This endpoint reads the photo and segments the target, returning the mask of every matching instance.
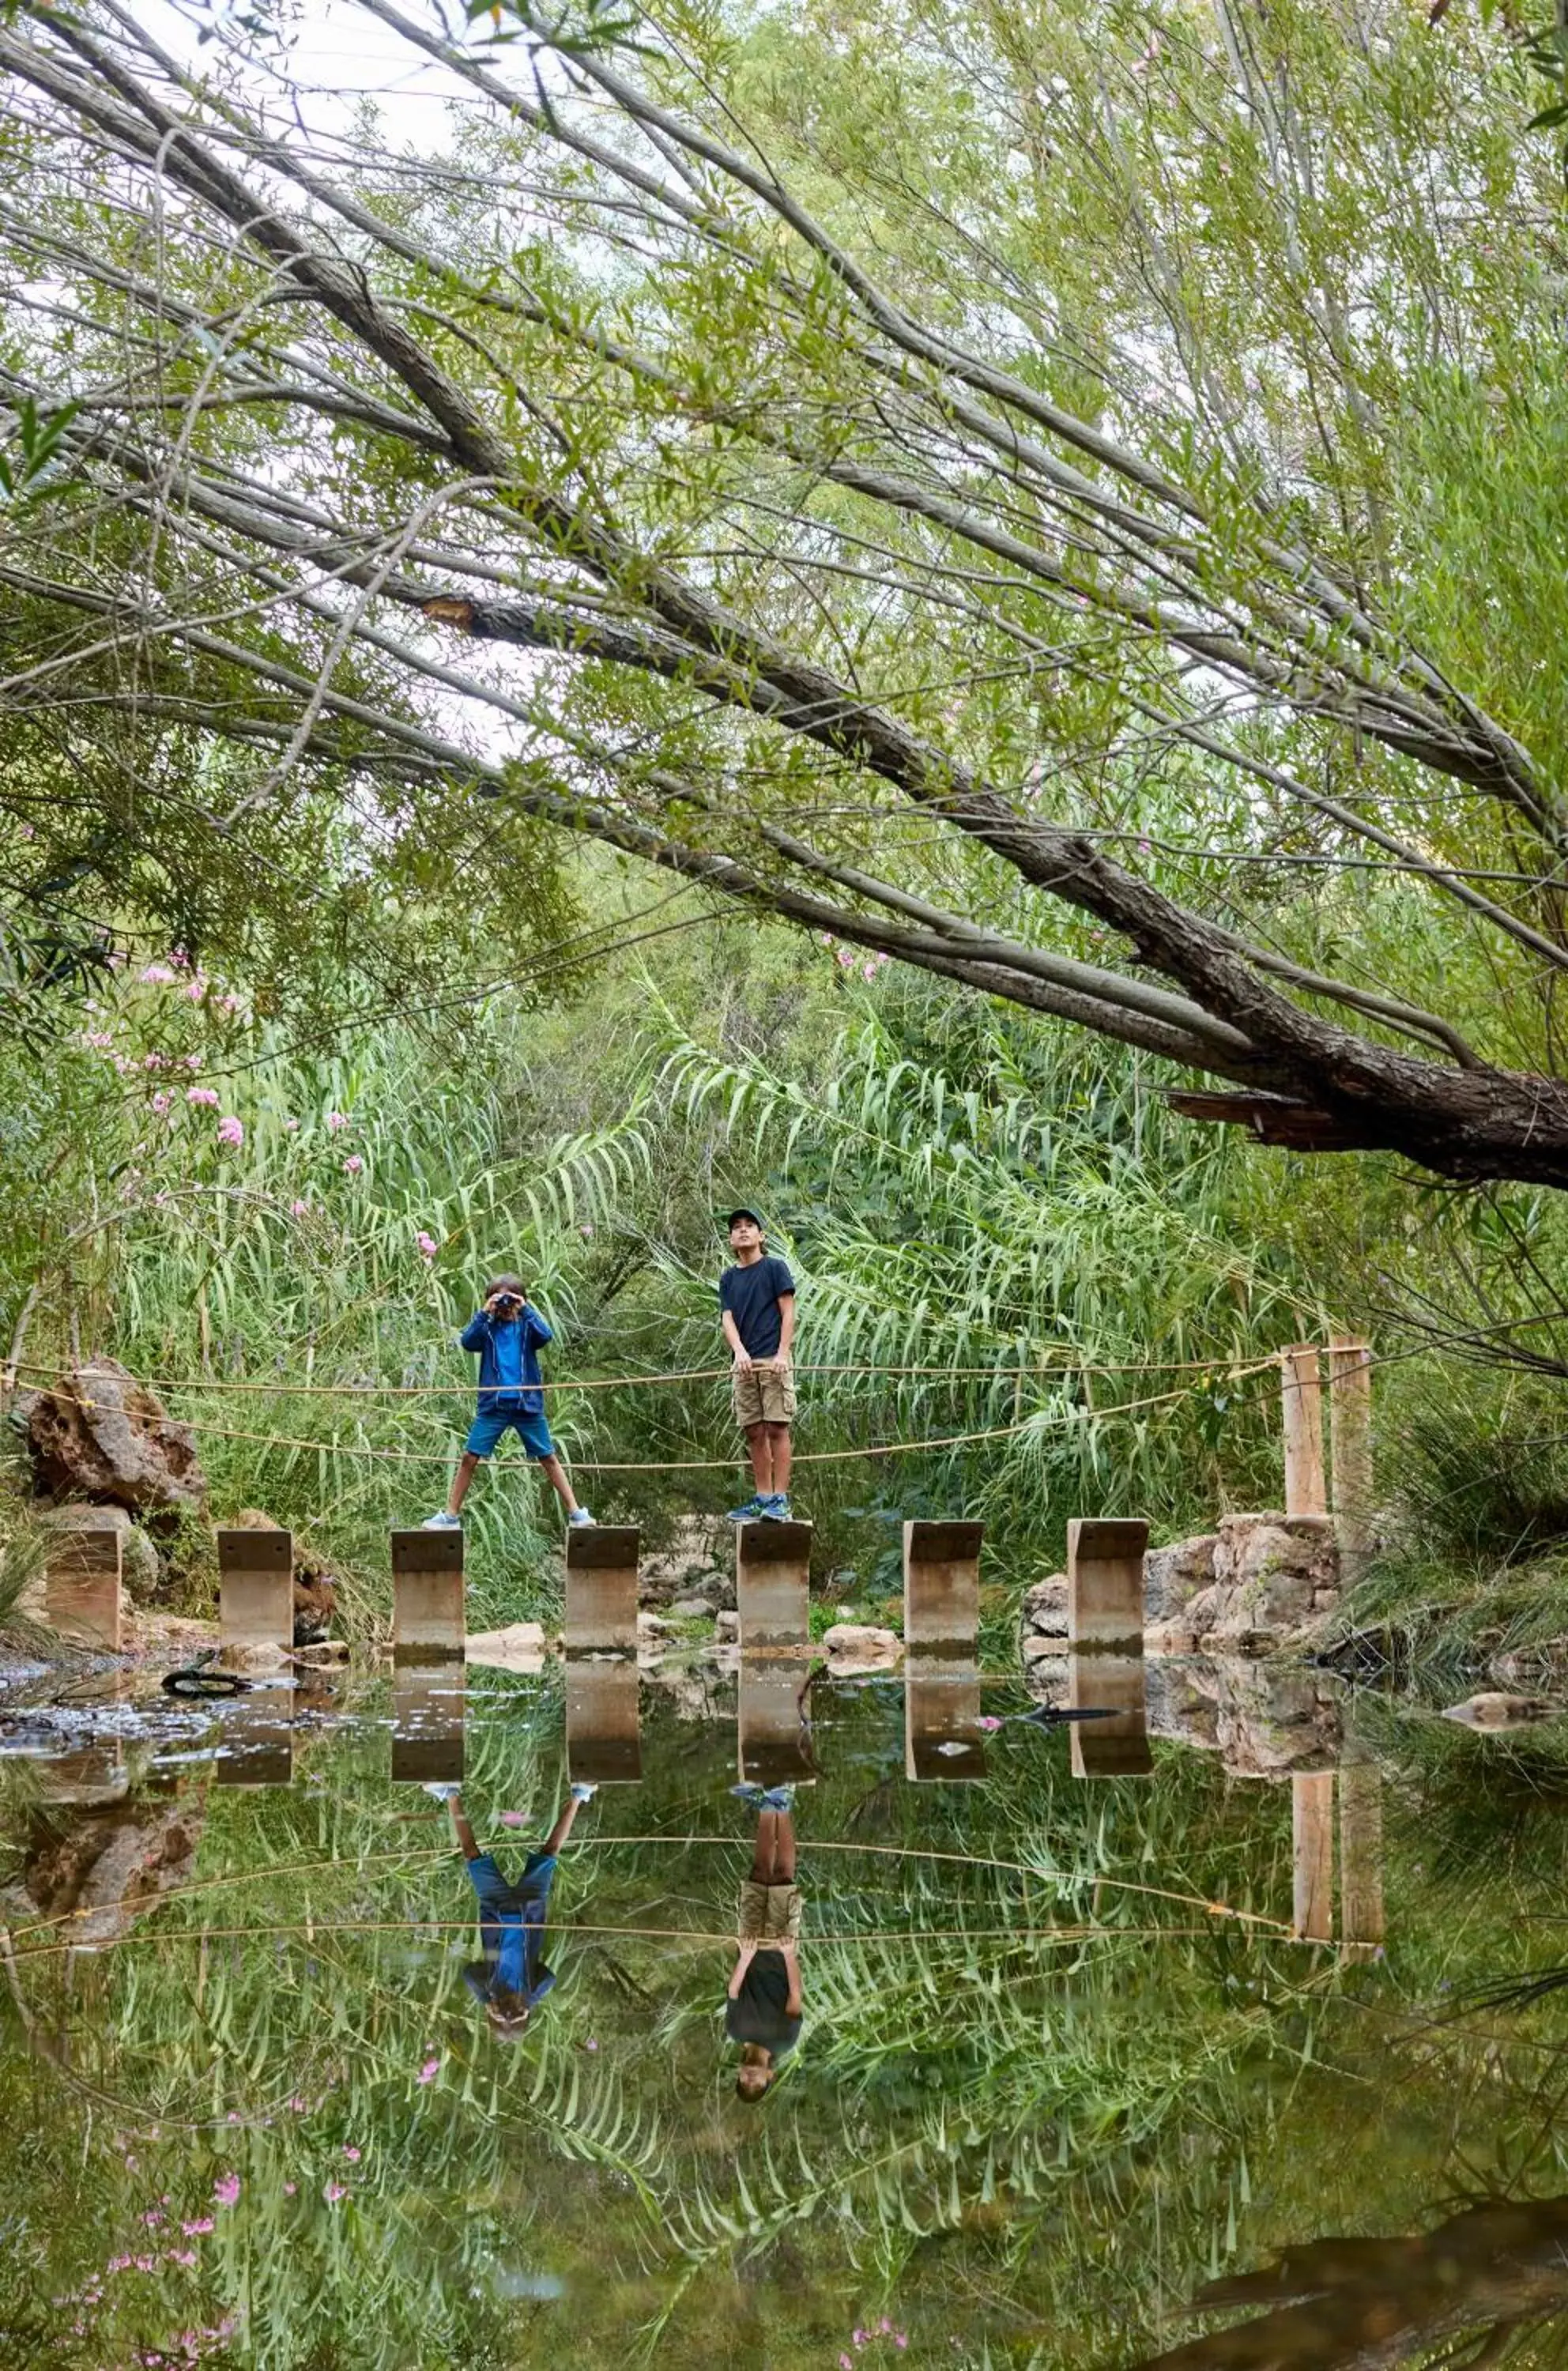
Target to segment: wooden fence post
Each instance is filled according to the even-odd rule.
[[[1361,1578],[1372,1556],[1373,1473],[1370,1346],[1362,1339],[1335,1337],[1329,1345],[1329,1384],[1333,1508],[1342,1583],[1347,1585]]]
[[[1316,1344],[1297,1344],[1281,1352],[1286,1510],[1287,1517],[1326,1518],[1328,1510],[1324,1466],[1320,1355]]]

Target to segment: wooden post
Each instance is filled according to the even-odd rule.
[[[393,1589],[393,1640],[395,1660],[428,1664],[447,1657],[461,1659],[465,1653],[466,1631],[463,1532],[455,1529],[426,1530],[396,1530],[390,1534]]]
[[[1068,1660],[1068,1707],[1110,1710],[1111,1718],[1070,1725],[1070,1774],[1077,1779],[1150,1775],[1154,1764],[1147,1738],[1146,1673],[1143,1655],[1097,1651],[1087,1654],[1072,1653]]]
[[[969,1783],[986,1776],[985,1738],[979,1728],[981,1695],[979,1674],[972,1660],[950,1660],[925,1656],[905,1664],[905,1778],[916,1783]]]
[[[737,1524],[737,1602],[742,1649],[805,1647],[809,1635],[809,1566],[813,1532],[810,1523],[765,1520]]]
[[[904,1524],[904,1635],[906,1648],[963,1648],[973,1655],[977,1646],[979,1613],[978,1565],[984,1525],[972,1521],[908,1521]]]
[[[739,1673],[737,1704],[738,1774],[743,1781],[766,1787],[815,1782],[803,1698],[811,1666],[805,1656],[770,1656],[758,1660],[743,1654]]]
[[[1331,1942],[1333,1934],[1334,1772],[1331,1770],[1292,1775],[1294,1889],[1293,1925],[1297,1937],[1313,1942]]]
[[[641,1776],[640,1726],[640,1682],[637,1663],[617,1658],[589,1660],[570,1654],[565,1664],[566,1738],[569,1779],[597,1784],[637,1782]]]
[[[1329,1344],[1329,1386],[1333,1508],[1342,1584],[1349,1585],[1364,1575],[1372,1556],[1373,1459],[1372,1455],[1371,1346],[1362,1339],[1335,1337]]]
[[[1343,1763],[1340,1771],[1341,1915],[1343,1954],[1348,1960],[1377,1958],[1386,1939],[1383,1882],[1382,1774],[1374,1761]]]
[[[568,1654],[594,1648],[636,1656],[637,1646],[640,1532],[635,1528],[583,1527],[566,1532],[564,1644]]]
[[[120,1652],[123,1637],[122,1541],[120,1531],[106,1526],[62,1532],[50,1549],[45,1575],[45,1615],[50,1625],[64,1641]]]
[[[424,1663],[398,1662],[394,1671],[391,1777],[395,1782],[460,1781],[464,1774],[464,1738],[466,1669],[463,1662],[447,1657]]]
[[[221,1644],[225,1648],[264,1647],[288,1650],[294,1644],[294,1567],[292,1533],[284,1530],[220,1530],[217,1534],[219,1564],[219,1617]]]
[[[1128,1519],[1072,1519],[1067,1530],[1067,1631],[1070,1648],[1117,1648],[1141,1656],[1144,1626],[1144,1563],[1149,1527],[1146,1521]]]
[[[257,1689],[223,1707],[215,1783],[223,1787],[288,1786],[293,1779],[294,1690],[292,1680],[279,1690]]]
[[[1298,1344],[1281,1352],[1286,1511],[1287,1517],[1325,1518],[1327,1514],[1319,1347],[1314,1344]]]

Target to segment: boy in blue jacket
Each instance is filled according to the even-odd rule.
[[[482,1306],[460,1336],[461,1347],[480,1359],[477,1413],[455,1475],[446,1509],[427,1520],[425,1529],[460,1528],[461,1509],[478,1464],[492,1454],[507,1429],[515,1429],[528,1454],[536,1460],[562,1504],[571,1527],[591,1526],[594,1517],[578,1503],[558,1454],[545,1417],[537,1348],[553,1338],[551,1326],[529,1302],[520,1278],[505,1274],[490,1281]]]

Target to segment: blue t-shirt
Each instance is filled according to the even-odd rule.
[[[783,1329],[778,1296],[795,1293],[794,1279],[784,1259],[766,1255],[761,1260],[747,1266],[732,1265],[722,1271],[718,1289],[721,1310],[733,1315],[742,1344],[753,1359],[768,1359],[778,1354]]]

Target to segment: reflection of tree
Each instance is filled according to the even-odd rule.
[[[1455,2216],[1424,2238],[1332,2238],[1286,2250],[1275,2268],[1210,2284],[1193,2300],[1199,2309],[1260,2305],[1272,2308],[1255,2319],[1145,2360],[1137,2371],[1386,2371],[1421,2353],[1473,2335],[1475,2351],[1454,2357],[1472,2371],[1496,2361],[1512,2333],[1568,2306],[1568,2197],[1529,2204],[1489,2203]]]

